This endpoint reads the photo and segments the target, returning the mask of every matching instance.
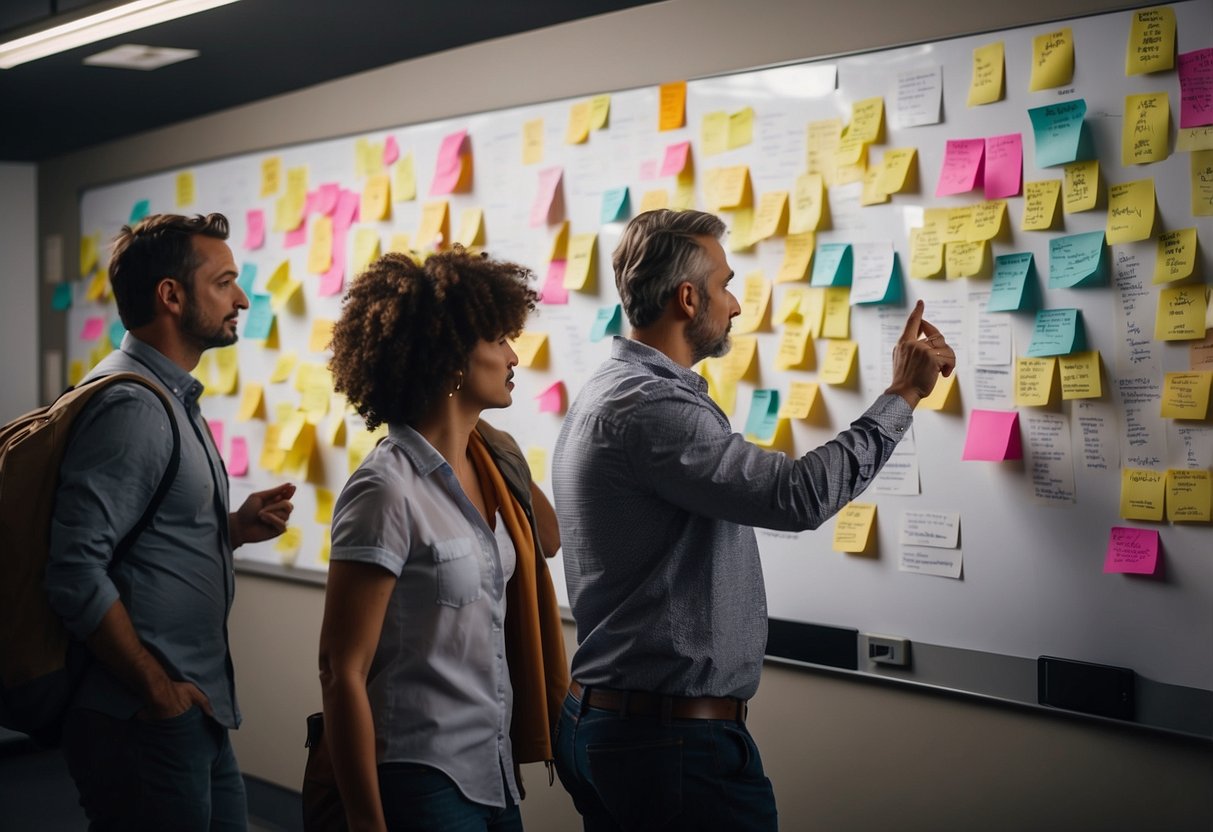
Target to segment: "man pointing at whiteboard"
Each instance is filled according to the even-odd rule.
[[[592,376],[565,417],[553,459],[553,481],[569,595],[579,646],[572,660],[572,682],[557,731],[556,768],[589,831],[641,828],[771,830],[778,826],[774,796],[755,745],[745,726],[746,702],[757,691],[767,634],[766,598],[754,526],[795,531],[817,528],[869,485],[911,424],[913,408],[955,364],[954,352],[917,303],[893,352],[893,384],[845,432],[799,459],[758,448],[733,431],[727,417],[708,396],[706,381],[690,368],[696,361],[728,352],[730,320],[741,311],[728,286],[733,275],[720,242],[726,225],[712,214],[662,210],[643,213],[629,223],[613,256],[616,284],[633,336],[614,338],[611,356]]]

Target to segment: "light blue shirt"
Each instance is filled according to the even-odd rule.
[[[372,450],[344,488],[334,508],[331,559],[377,564],[397,577],[366,684],[376,732],[377,763],[410,762],[432,766],[447,774],[470,801],[504,808],[506,787],[512,800],[518,802],[510,734],[513,694],[506,659],[504,625],[506,609],[505,587],[516,566],[516,551],[499,513],[493,531],[464,493],[449,464],[416,430],[407,426],[391,426],[388,437]]]
[[[128,333],[118,349],[101,361],[86,378],[129,370],[157,383],[171,402],[180,434],[181,452],[178,472],[152,522],[118,564],[110,568],[115,547],[144,513],[171,458],[172,432],[164,407],[151,391],[133,384],[116,384],[97,394],[77,419],[61,468],[51,526],[46,583],[49,601],[73,635],[82,640],[93,633],[112,604],[121,598],[139,638],[174,680],[193,682],[208,698],[218,723],[232,729],[240,723],[226,623],[235,590],[228,522],[228,479],[198,404],[204,385],[161,353]],[[126,719],[146,703],[98,663],[92,662],[74,704]]]

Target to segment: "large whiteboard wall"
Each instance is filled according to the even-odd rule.
[[[318,295],[319,277],[306,272],[308,245],[286,248],[283,234],[270,232],[261,249],[244,248],[246,211],[260,208],[272,219],[276,197],[259,196],[262,160],[280,155],[284,169],[306,165],[311,190],[329,182],[359,192],[366,182],[355,175],[356,142],[382,143],[391,137],[414,159],[419,199],[392,203],[391,220],[354,226],[375,228],[385,248],[395,232],[416,233],[423,202],[449,198],[453,234],[465,207],[483,208],[487,251],[531,265],[543,281],[556,225],[528,223],[541,169],[562,166],[564,215],[573,234],[598,232],[596,270],[585,291],[570,291],[567,305],[544,304],[527,328],[549,335],[548,361],[541,367],[520,370],[513,408],[487,417],[516,436],[523,448],[551,452],[561,416],[540,412],[533,395],[562,380],[571,400],[610,347],[588,337],[594,314],[617,301],[608,263],[622,224],[600,224],[602,192],[627,185],[633,212],[647,190],[676,188],[673,178],[656,176],[668,145],[690,140],[695,177],[694,207],[706,208],[703,186],[709,168],[748,164],[756,199],[770,190],[789,190],[805,168],[807,124],[827,118],[849,118],[853,101],[884,95],[887,127],[873,154],[894,147],[917,147],[918,193],[897,193],[884,205],[859,207],[857,186],[829,189],[830,227],[819,231],[817,242],[890,242],[908,264],[908,229],[921,223],[924,208],[980,202],[981,192],[933,198],[946,139],[1024,134],[1024,180],[1060,179],[1060,170],[1036,167],[1027,108],[1082,97],[1101,164],[1102,186],[1151,176],[1156,181],[1157,232],[1197,226],[1201,244],[1195,280],[1213,275],[1209,221],[1191,217],[1188,154],[1132,169],[1120,165],[1120,134],[1126,94],[1166,90],[1172,103],[1172,150],[1179,94],[1176,72],[1124,77],[1124,48],[1131,12],[1072,20],[1077,55],[1072,85],[1027,93],[1032,37],[1058,27],[1051,24],[689,82],[685,129],[657,131],[658,90],[651,88],[612,93],[608,126],[575,146],[563,142],[571,101],[550,102],[230,158],[192,168],[198,193],[188,209],[175,206],[176,170],[87,191],[81,201],[81,234],[110,239],[138,201],[148,199],[152,211],[222,211],[233,220],[236,260],[257,266],[257,292],[284,259],[302,284],[303,306],[279,312],[277,350],[244,339],[239,347],[240,380],[264,383],[269,421],[279,406],[298,407],[301,394],[289,383],[270,384],[270,372],[281,353],[294,349],[302,361],[322,364],[327,356],[307,349],[312,320],[338,317],[340,299]],[[1155,524],[1163,541],[1163,571],[1152,579],[1101,574],[1110,526],[1135,524],[1118,519],[1119,470],[1090,471],[1075,459],[1075,502],[1039,505],[1025,463],[963,463],[959,457],[972,408],[1013,409],[1013,402],[977,401],[973,366],[980,304],[990,280],[920,281],[905,279],[906,295],[926,299],[928,317],[949,321],[960,354],[959,409],[917,413],[914,431],[922,483],[919,496],[864,495],[878,506],[876,556],[849,556],[831,550],[833,524],[803,535],[759,532],[772,616],[899,634],[917,641],[1013,656],[1059,655],[1132,667],[1148,679],[1213,690],[1213,536],[1208,525]],[[1050,232],[1020,232],[1022,197],[1013,197],[991,254],[1032,251],[1044,307],[1081,307],[1089,345],[1104,357],[1103,412],[1117,415],[1118,352],[1124,345],[1117,280],[1091,290],[1046,290],[1049,239],[1105,227],[1106,196],[1095,211],[1068,215]],[[850,332],[859,345],[858,383],[848,388],[823,385],[813,419],[791,424],[791,451],[802,454],[846,426],[888,383],[888,332],[905,317],[905,307],[852,307]],[[907,510],[960,512],[964,571],[960,581],[899,571],[898,517]],[[935,125],[899,128],[894,102],[899,71],[942,66],[942,121]],[[203,409],[225,425],[225,454],[232,435],[247,438],[252,458],[249,476],[233,479],[233,498],[293,474],[271,474],[258,466],[267,420],[235,421],[239,395],[207,397]],[[758,332],[758,374],[741,381],[732,418],[737,430],[745,425],[751,391],[818,379],[816,371],[777,371],[773,362],[780,326]],[[474,168],[473,191],[442,197],[428,195],[440,143],[447,134],[466,129]],[[1006,45],[1005,99],[971,109],[965,105],[973,48],[998,40]],[[1210,424],[1156,420],[1169,456],[1156,467],[1208,467],[1213,460]],[[755,110],[753,142],[719,155],[703,156],[699,128],[705,113]],[[318,574],[324,526],[315,520],[315,486],[299,490],[296,519],[304,539],[291,569]],[[1150,285],[1155,241],[1113,247],[1110,254],[1125,276],[1135,262],[1146,289],[1135,314],[1152,325],[1158,288]],[[67,357],[86,364],[96,346],[78,337],[89,317],[117,318],[112,306],[84,300],[86,281],[76,284]],[[1205,3],[1176,3],[1179,52],[1210,46],[1213,14]],[[739,277],[759,270],[773,278],[785,253],[778,236],[730,256]],[[347,448],[318,446],[320,486],[339,491],[349,469]],[[522,164],[523,124],[544,121],[544,154],[538,164]],[[1188,369],[1187,344],[1152,344],[1161,371]],[[1031,314],[1012,314],[1014,353],[1022,356],[1031,337]],[[284,558],[271,543],[239,551],[245,562],[276,564]],[[1047,407],[1074,427],[1075,403]],[[796,284],[777,284],[772,307]],[[348,434],[360,429],[355,416],[345,416]],[[825,342],[815,347],[819,368]]]

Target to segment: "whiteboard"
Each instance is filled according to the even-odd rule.
[[[689,141],[695,180],[692,206],[706,208],[704,185],[710,169],[748,164],[755,202],[771,190],[790,190],[806,168],[807,124],[829,118],[849,119],[854,101],[884,97],[885,129],[871,156],[890,148],[916,147],[917,191],[893,194],[886,204],[860,206],[858,185],[829,188],[829,225],[818,230],[817,243],[891,243],[901,259],[905,296],[926,300],[928,318],[944,325],[961,361],[952,410],[916,412],[913,437],[920,487],[917,495],[866,493],[860,500],[877,504],[876,539],[865,556],[832,551],[834,521],[813,532],[790,534],[758,530],[771,616],[900,635],[922,643],[1021,657],[1049,654],[1131,667],[1148,680],[1213,690],[1213,537],[1209,524],[1144,523],[1119,519],[1121,447],[1127,428],[1117,382],[1132,373],[1127,324],[1152,326],[1160,287],[1151,284],[1156,240],[1110,247],[1108,284],[1083,289],[1047,289],[1050,239],[1105,228],[1108,184],[1154,178],[1158,213],[1154,233],[1197,226],[1200,258],[1191,284],[1213,276],[1213,228],[1190,209],[1189,155],[1174,150],[1180,88],[1175,71],[1125,77],[1124,52],[1131,11],[1071,21],[1077,58],[1071,85],[1028,93],[1032,37],[1060,28],[1054,23],[688,82],[685,128],[657,131],[658,88],[611,92],[609,122],[578,145],[564,142],[570,108],[583,99],[550,102],[243,155],[88,190],[81,197],[81,234],[109,240],[143,199],[153,211],[221,211],[232,219],[236,262],[256,266],[255,293],[284,260],[302,284],[302,303],[277,314],[278,349],[243,338],[238,347],[240,383],[264,383],[268,419],[236,420],[240,395],[207,396],[203,412],[223,423],[225,455],[233,435],[246,439],[252,456],[248,476],[231,478],[234,505],[248,492],[298,474],[268,472],[258,465],[267,425],[301,403],[298,389],[268,379],[281,354],[294,350],[301,362],[323,364],[328,354],[307,348],[313,320],[339,317],[340,297],[319,295],[319,276],[307,271],[308,243],[288,248],[285,233],[270,231],[259,249],[245,247],[247,211],[260,209],[271,223],[278,194],[260,196],[262,161],[280,156],[284,170],[305,165],[310,190],[330,182],[359,193],[367,182],[355,169],[358,143],[385,144],[390,137],[415,162],[417,199],[392,202],[389,220],[357,223],[348,235],[373,228],[385,249],[395,233],[416,234],[424,202],[447,199],[453,236],[466,208],[483,208],[485,248],[494,256],[528,264],[542,285],[558,223],[529,224],[541,169],[562,167],[561,212],[572,234],[597,233],[597,255],[590,281],[563,304],[543,303],[527,329],[548,335],[547,363],[518,371],[514,406],[485,416],[514,435],[524,450],[552,454],[561,414],[540,412],[535,395],[562,381],[570,402],[609,350],[609,340],[588,337],[595,314],[619,301],[608,264],[623,223],[601,223],[603,192],[626,185],[633,214],[649,190],[676,191],[675,177],[659,175],[668,145]],[[1101,199],[1095,211],[1066,214],[1050,232],[1021,232],[1022,196],[1008,198],[1006,221],[989,254],[1033,253],[1042,308],[1081,308],[1088,348],[1102,354],[1103,396],[1094,402],[1056,401],[1044,408],[1020,407],[984,385],[979,397],[975,362],[988,276],[956,280],[909,279],[909,229],[921,225],[925,209],[979,203],[982,191],[934,197],[947,139],[1023,134],[1023,180],[1061,179],[1061,170],[1037,168],[1028,108],[1082,97],[1100,165]],[[976,408],[1019,411],[1025,445],[1030,417],[1057,415],[1073,437],[1073,501],[1041,502],[1034,496],[1031,462],[962,462],[967,419]],[[820,385],[820,401],[808,420],[791,420],[788,450],[801,455],[843,429],[888,385],[888,349],[908,310],[903,305],[851,307],[851,336],[859,345],[857,381],[849,386]],[[326,525],[315,520],[317,487],[338,493],[350,470],[348,441],[361,427],[334,399],[318,430],[344,419],[347,445],[316,447],[311,481],[297,493],[295,523],[303,535],[297,553],[285,555],[272,543],[245,546],[236,553],[243,564],[289,564],[289,573],[323,575],[321,551]],[[899,570],[901,516],[906,510],[959,513],[963,574],[956,580]],[[1127,168],[1119,162],[1125,95],[1166,90],[1171,104],[1171,154],[1165,161]],[[1213,463],[1211,422],[1161,419],[1154,398],[1133,420],[1165,450],[1152,467],[1204,467]],[[827,341],[815,342],[816,370],[776,370],[774,362],[781,327],[768,325],[758,331],[758,371],[739,383],[732,425],[742,431],[753,391],[817,380]],[[1162,541],[1162,569],[1151,578],[1101,572],[1112,526],[1156,528]],[[941,122],[901,127],[897,95],[899,72],[942,67]],[[966,107],[973,49],[996,41],[1005,46],[1005,97],[993,105]],[[474,173],[471,192],[429,195],[442,138],[465,129]],[[716,155],[704,155],[700,126],[706,113],[755,110],[752,142]],[[67,357],[85,368],[99,346],[80,337],[90,318],[117,319],[112,303],[88,301],[86,277],[74,284]],[[1107,470],[1090,470],[1081,461],[1080,409],[1109,419],[1117,455]],[[1211,46],[1213,11],[1206,2],[1175,3],[1179,53]],[[784,238],[777,236],[729,255],[736,274],[774,276],[784,256]],[[1188,369],[1188,344],[1148,340],[1150,374]],[[1014,355],[1024,355],[1032,335],[1032,313],[1008,313]],[[523,125],[543,121],[543,160],[523,164]],[[197,191],[192,206],[177,208],[176,177],[191,171]],[[800,284],[774,284],[771,308],[783,297]],[[565,598],[559,556],[553,564],[558,593]],[[721,212],[732,228],[738,215]]]

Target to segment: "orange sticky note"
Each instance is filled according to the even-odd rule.
[[[662,84],[659,90],[659,131],[666,131],[680,128],[685,125],[685,109],[687,90],[686,81],[679,81]]]

